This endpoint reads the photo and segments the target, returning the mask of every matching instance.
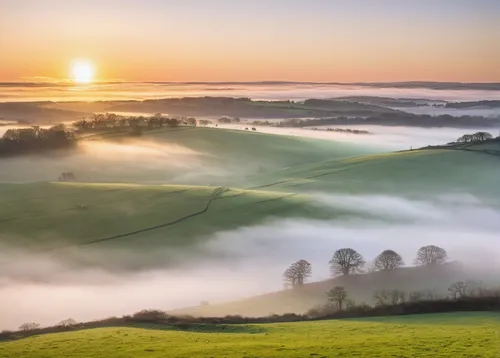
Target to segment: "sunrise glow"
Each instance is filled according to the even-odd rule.
[[[71,79],[76,83],[83,84],[92,82],[94,78],[94,68],[92,64],[88,61],[84,60],[76,60],[71,65]]]

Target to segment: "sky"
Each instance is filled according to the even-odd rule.
[[[249,81],[276,80],[330,82],[385,82],[414,80],[476,82],[500,82],[500,1],[496,0],[188,0],[0,0],[0,81],[15,81],[49,79],[66,79],[70,74],[70,64],[76,59],[85,59],[95,67],[95,80],[158,81]]]

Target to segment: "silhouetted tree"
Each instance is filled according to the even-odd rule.
[[[222,117],[218,119],[218,123],[228,124],[232,123],[232,119],[228,117]]]
[[[478,141],[482,141],[490,139],[494,138],[493,137],[490,133],[486,132],[478,132],[473,135],[476,140]]]
[[[40,328],[40,326],[38,323],[32,322],[28,322],[30,323],[25,323],[20,326],[19,325],[19,330],[22,331],[27,332],[36,330]]]
[[[186,119],[186,123],[187,125],[196,126],[197,122],[195,118],[191,117],[190,117]]]
[[[437,265],[445,263],[448,257],[446,250],[440,247],[432,245],[428,245],[430,246],[425,246],[420,248],[417,253],[417,256],[415,260],[415,264],[420,266]]]
[[[299,260],[291,265],[284,273],[284,278],[285,282],[293,287],[302,286],[307,279],[311,276],[312,272],[311,264],[305,260]]]
[[[209,120],[199,120],[199,125],[204,126],[204,127],[208,125],[210,125],[213,123]]]
[[[348,275],[354,273],[361,272],[364,265],[365,261],[362,256],[358,252],[353,249],[349,248],[344,248],[336,251],[332,258],[329,262],[332,275]]]
[[[404,262],[402,258],[399,254],[392,250],[385,250],[375,258],[373,265],[373,268],[377,271],[391,271],[402,266],[404,266]]]
[[[341,311],[344,307],[345,302],[348,300],[348,294],[345,288],[341,286],[336,286],[326,293],[329,301],[330,301],[335,304],[336,307]]]
[[[65,328],[69,327],[73,327],[77,325],[77,323],[75,319],[69,318],[70,319],[66,319],[58,323],[57,326],[61,327],[65,327]]]

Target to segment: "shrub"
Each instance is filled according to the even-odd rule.
[[[165,312],[161,310],[144,310],[137,312],[132,315],[131,320],[141,322],[156,322],[161,323],[168,319],[169,317],[166,312]]]

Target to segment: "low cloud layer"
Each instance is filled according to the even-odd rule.
[[[325,130],[313,130],[309,128],[280,128],[264,126],[257,126],[258,131],[264,133],[329,140],[355,144],[371,148],[380,151],[389,151],[414,149],[424,147],[430,145],[441,145],[454,141],[466,133],[473,133],[481,131],[488,132],[495,136],[499,134],[491,128],[466,128],[468,129],[443,127],[435,128],[423,128],[417,127],[395,126],[363,125],[345,125],[332,125],[316,127]],[[327,128],[333,128],[365,130],[370,132],[370,134],[354,134],[331,131],[326,131]],[[249,125],[244,124],[240,125],[234,125],[218,126],[233,129],[245,130]]]
[[[69,265],[55,254],[31,256],[25,252],[17,252],[15,257],[3,248],[3,268],[0,274],[0,314],[3,328],[13,328],[26,321],[35,321],[45,324],[51,324],[68,317],[85,320],[129,313],[146,308],[174,309],[198,304],[202,300],[223,302],[280,289],[282,272],[293,260],[306,259],[312,263],[314,281],[329,278],[328,262],[334,251],[343,247],[356,248],[369,262],[384,249],[393,249],[403,256],[407,264],[411,264],[416,252],[421,246],[433,244],[447,249],[451,260],[458,260],[473,268],[479,277],[491,280],[500,267],[500,244],[497,239],[500,228],[500,208],[468,195],[448,195],[414,198],[374,195],[356,196],[313,193],[318,205],[335,209],[340,215],[329,220],[306,220],[301,218],[271,219],[261,224],[218,233],[205,239],[205,243],[188,252],[179,252],[174,255],[179,261],[176,267],[139,267],[134,271],[109,270],[95,261],[88,261],[86,266]],[[102,251],[100,261],[115,255],[116,251]],[[136,259],[147,259],[149,252],[134,252]],[[97,251],[73,252],[73,255],[94,255]],[[129,261],[129,252],[120,257]]]

